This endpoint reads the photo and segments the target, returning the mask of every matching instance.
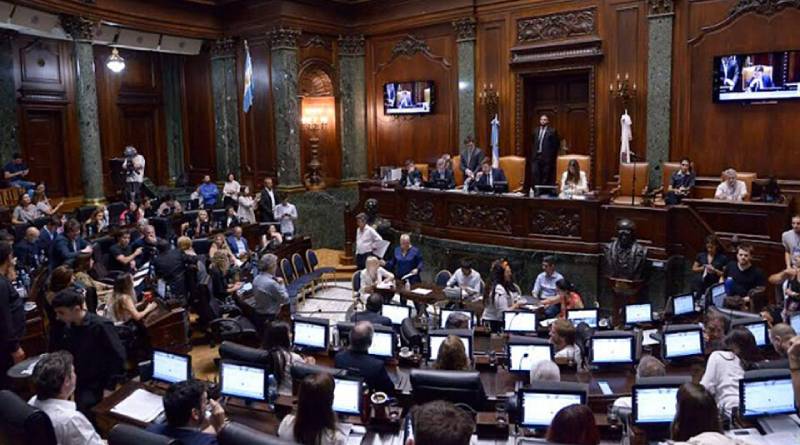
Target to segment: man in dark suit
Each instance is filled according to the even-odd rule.
[[[475,179],[470,182],[469,190],[475,190],[488,191],[493,190],[495,184],[500,183],[506,183],[507,187],[507,179],[502,169],[498,168],[493,168],[490,160],[487,158],[482,161],[481,170],[475,174]]]
[[[383,301],[383,297],[379,294],[373,292],[367,300],[366,305],[366,310],[361,312],[354,313],[350,319],[351,322],[370,321],[373,325],[376,324],[387,326],[393,326],[390,318],[381,315]]]
[[[363,378],[370,389],[385,392],[390,395],[394,393],[394,385],[385,368],[383,360],[368,355],[367,351],[371,345],[374,331],[372,324],[368,321],[361,321],[354,326],[350,333],[350,345],[348,349],[340,351],[335,357],[335,368],[345,369],[356,373]]]
[[[532,135],[533,144],[527,158],[529,166],[528,170],[531,175],[530,188],[539,185],[546,185],[550,186],[555,185],[555,180],[556,160],[560,147],[560,139],[555,129],[549,126],[549,119],[547,115],[541,115],[539,121],[540,125],[535,129]]]
[[[37,267],[38,267],[41,261],[41,250],[37,242],[40,236],[39,230],[32,226],[26,229],[24,238],[13,245],[14,254],[17,259],[18,265],[32,271]]]
[[[64,225],[63,233],[57,237],[51,246],[49,256],[49,264],[52,269],[71,261],[81,252],[86,252],[91,253],[91,247],[80,235],[80,223],[74,219],[70,219]]]
[[[57,236],[57,231],[61,224],[61,219],[57,216],[53,216],[47,221],[46,225],[42,227],[38,241],[37,241],[40,249],[45,255],[49,255],[51,245]]]
[[[460,154],[460,164],[459,166],[465,178],[472,177],[479,169],[482,162],[485,158],[483,151],[479,148],[475,146],[475,142],[472,136],[468,136],[464,142],[465,145]]]
[[[437,159],[436,168],[430,175],[430,185],[433,187],[445,189],[453,189],[455,186],[455,181],[453,171],[447,168],[446,161],[443,156],[442,158]]]
[[[232,231],[231,235],[228,236],[226,241],[233,254],[239,258],[246,256],[248,254],[249,250],[248,244],[246,239],[243,235],[243,231],[241,226],[236,226]]]
[[[275,221],[273,214],[273,209],[276,204],[272,178],[268,177],[265,177],[263,182],[264,186],[260,192],[260,195],[257,206],[259,213],[261,222],[271,222]]]
[[[414,161],[409,159],[404,162],[405,168],[402,172],[401,176],[400,183],[402,187],[412,187],[421,186],[423,181],[422,173],[416,167]]]

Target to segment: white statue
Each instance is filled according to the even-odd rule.
[[[630,142],[633,138],[632,133],[632,120],[626,109],[620,119],[621,129],[620,163],[630,163],[631,159]]]

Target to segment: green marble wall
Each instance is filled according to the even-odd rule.
[[[184,144],[182,118],[181,73],[184,56],[161,53],[164,110],[166,129],[168,168],[169,176],[172,183],[184,170]]]
[[[291,195],[290,200],[297,207],[298,217],[296,228],[297,232],[311,236],[314,248],[328,248],[340,250],[344,248],[344,218],[343,214],[346,203],[354,206],[358,199],[357,187],[341,187],[339,188],[330,188],[323,191],[298,193]]]
[[[19,151],[17,132],[16,98],[13,68],[13,52],[10,35],[0,34],[0,163],[4,163],[11,159],[12,154]]]
[[[297,91],[298,62],[296,48],[280,47],[273,47],[271,54],[271,76],[273,92],[275,123],[274,127],[278,161],[278,182],[281,187],[293,187],[301,184],[300,171],[300,155],[299,124],[300,118]]]
[[[231,39],[223,39],[216,42],[212,51],[211,66],[213,102],[215,122],[217,173],[217,180],[224,180],[228,172],[233,172],[238,176],[240,172],[240,151],[238,113],[239,109],[236,72],[235,45]]]
[[[102,159],[98,119],[98,109],[93,50],[91,42],[77,39],[74,43],[75,57],[77,65],[76,88],[76,98],[81,156],[81,167],[84,195],[85,201],[101,200],[105,198],[103,183],[103,175],[97,173],[102,171]]]
[[[458,41],[458,74],[459,78],[458,85],[459,92],[458,99],[459,119],[458,123],[459,145],[469,136],[475,136],[475,86],[474,82],[475,76],[475,68],[474,64],[475,56],[475,40]]]
[[[669,160],[671,97],[671,78],[673,25],[674,15],[670,13],[651,15],[649,19],[648,65],[647,124],[647,136],[646,157],[650,166],[649,184],[652,189],[661,186],[661,163]]]
[[[340,53],[339,62],[339,89],[342,118],[341,119],[342,180],[364,179],[367,175],[366,123],[365,73],[365,62],[362,36],[360,50],[347,53]]]

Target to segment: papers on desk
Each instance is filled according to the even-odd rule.
[[[390,281],[385,281],[387,282],[383,282],[376,284],[376,288],[378,289],[389,290],[393,289],[394,285],[394,283]]]
[[[412,290],[412,293],[424,296],[429,294],[433,291],[431,289],[419,288]]]
[[[374,242],[373,253],[380,258],[384,258],[390,244],[390,241],[386,240],[379,240]]]
[[[162,397],[158,395],[142,389],[138,389],[111,409],[111,412],[123,416],[146,423],[150,423],[163,412],[163,406]]]
[[[659,344],[658,340],[652,338],[651,334],[658,333],[658,329],[646,329],[642,331],[642,346],[649,346]]]

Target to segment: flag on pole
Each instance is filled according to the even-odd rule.
[[[246,114],[252,105],[253,101],[254,91],[253,92],[254,87],[252,79],[252,63],[248,45],[246,40],[244,41],[245,55],[244,89],[243,98],[243,110]]]
[[[491,138],[492,160],[492,164],[493,168],[499,168],[499,128],[500,124],[497,113],[494,118],[491,122]]]

